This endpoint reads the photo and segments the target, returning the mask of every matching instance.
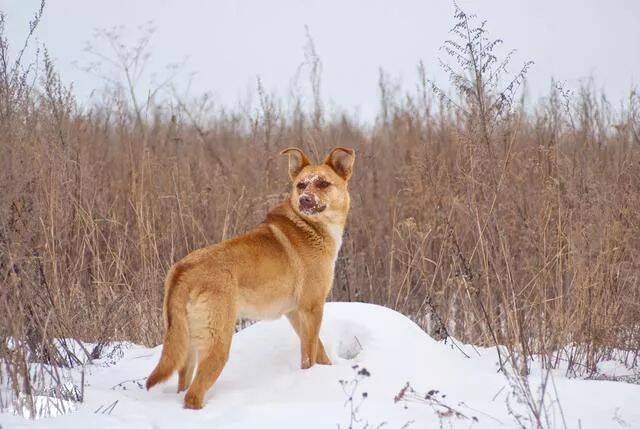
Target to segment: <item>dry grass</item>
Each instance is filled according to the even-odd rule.
[[[207,103],[173,98],[170,104],[135,105],[125,91],[114,91],[96,106],[81,108],[47,61],[33,84],[34,71],[8,61],[4,38],[0,79],[0,356],[4,380],[17,392],[34,393],[37,375],[26,376],[29,361],[69,366],[98,355],[106,341],[127,340],[148,345],[157,345],[162,336],[161,307],[163,277],[172,263],[194,249],[241,233],[256,224],[288,188],[285,160],[276,155],[281,147],[300,146],[318,158],[333,146],[355,147],[358,161],[351,191],[353,208],[337,268],[331,300],[375,302],[404,312],[439,339],[449,335],[474,344],[504,344],[521,371],[526,372],[525,358],[538,353],[551,368],[566,360],[571,373],[593,374],[596,364],[618,348],[629,365],[637,365],[640,347],[640,96],[633,92],[618,112],[589,85],[570,97],[556,88],[532,109],[510,101],[506,106],[492,104],[503,92],[494,84],[454,82],[456,105],[423,79],[416,93],[393,95],[381,78],[383,107],[374,127],[361,125],[344,115],[329,117],[317,97],[308,113],[297,99],[288,105],[259,91],[260,109],[212,110]],[[95,349],[83,351],[53,344],[57,337],[98,343]],[[457,66],[461,77],[470,76],[464,63]],[[311,49],[311,63],[318,72],[316,51]],[[0,406],[16,399],[5,395]],[[320,85],[317,74],[311,84]]]

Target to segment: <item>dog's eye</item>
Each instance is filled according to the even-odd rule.
[[[307,184],[304,182],[297,182],[299,183],[295,186],[300,190],[302,190],[306,188]]]
[[[317,187],[322,189],[327,188],[330,184],[330,183],[324,180],[321,180],[317,185]]]

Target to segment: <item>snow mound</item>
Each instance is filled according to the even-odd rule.
[[[226,428],[321,428],[378,426],[384,422],[388,428],[413,427],[476,427],[480,428],[519,427],[514,417],[527,418],[526,406],[518,401],[509,382],[498,370],[495,350],[463,346],[464,353],[451,345],[435,341],[403,315],[383,307],[357,303],[328,303],[325,308],[321,337],[334,364],[330,366],[317,365],[308,370],[300,370],[299,340],[285,319],[252,325],[235,335],[229,361],[216,385],[208,392],[204,410],[195,411],[182,409],[183,394],[176,394],[177,377],[149,392],[143,389],[144,380],[158,360],[161,348],[148,349],[134,345],[126,345],[122,358],[114,364],[100,363],[87,367],[85,401],[75,412],[57,417],[32,421],[0,413],[1,428],[25,427],[158,428],[193,427]],[[554,373],[555,388],[549,388],[545,402],[556,425],[561,428],[563,417],[568,427],[640,427],[640,385],[564,378]],[[394,398],[408,381],[419,392],[429,392],[429,401],[395,402]],[[542,372],[534,369],[528,378],[536,393]],[[352,403],[358,421],[352,422]]]

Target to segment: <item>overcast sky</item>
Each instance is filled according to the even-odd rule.
[[[190,93],[194,95],[208,91],[214,93],[220,105],[232,105],[256,85],[256,77],[260,76],[267,90],[285,95],[300,64],[304,61],[305,24],[309,29],[323,63],[322,92],[328,104],[359,111],[362,117],[369,117],[378,108],[377,87],[378,71],[381,67],[397,82],[410,89],[417,81],[416,65],[423,60],[429,77],[446,86],[446,77],[438,67],[439,47],[446,38],[453,21],[453,3],[446,0],[348,0],[221,0],[215,1],[193,0],[49,0],[36,40],[46,45],[64,79],[73,83],[80,99],[86,99],[92,90],[101,86],[99,79],[81,70],[78,66],[93,60],[83,49],[92,38],[95,29],[124,26],[125,39],[133,42],[139,35],[137,27],[151,21],[157,30],[152,38],[150,71],[162,76],[165,65],[186,60],[177,83],[184,85],[194,72]],[[504,39],[506,48],[518,49],[513,69],[527,59],[535,61],[528,78],[528,92],[533,98],[546,94],[553,76],[574,89],[582,79],[592,76],[614,101],[623,98],[640,79],[640,0],[459,0],[458,5],[486,19],[492,36]],[[37,6],[38,0],[0,0],[0,7],[7,15],[7,31],[10,42],[20,44],[27,31],[27,23]],[[147,85],[149,77],[139,85]]]

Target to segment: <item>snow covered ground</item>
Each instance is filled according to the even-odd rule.
[[[148,392],[142,388],[144,380],[158,360],[161,348],[149,349],[134,345],[123,345],[121,357],[96,362],[86,368],[85,402],[75,411],[58,417],[29,420],[6,413],[0,415],[1,428],[185,428],[196,427],[219,428],[311,428],[362,427],[407,428],[452,427],[499,428],[519,427],[515,416],[528,417],[527,407],[513,393],[512,384],[498,371],[496,350],[462,347],[469,358],[452,345],[434,341],[415,324],[397,312],[376,305],[351,303],[328,303],[321,334],[334,366],[316,366],[308,370],[299,370],[299,342],[285,319],[256,323],[235,335],[229,361],[218,382],[209,393],[204,410],[194,411],[182,409],[182,394],[176,394],[177,378]],[[586,428],[640,427],[640,385],[625,383],[564,378],[558,370],[549,380],[544,398],[548,414],[555,427]],[[408,381],[416,391],[432,394],[425,402],[406,390],[405,399],[397,402],[393,399]],[[544,373],[534,367],[529,379],[534,396],[541,397],[538,387]],[[357,409],[353,414],[359,421],[352,421],[352,404]]]

